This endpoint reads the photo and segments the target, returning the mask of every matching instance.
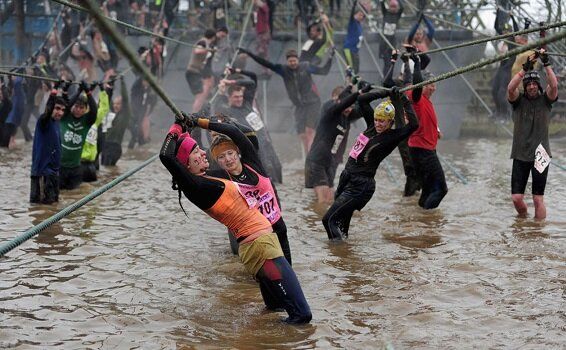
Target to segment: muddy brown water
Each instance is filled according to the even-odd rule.
[[[469,184],[464,185],[445,167],[450,191],[438,210],[419,210],[416,197],[402,198],[403,173],[397,152],[388,157],[396,183],[381,168],[376,175],[377,191],[365,209],[353,217],[350,238],[342,244],[330,243],[320,221],[323,209],[314,205],[314,194],[305,188],[298,144],[294,137],[276,135],[276,145],[284,163],[284,185],[279,186],[295,269],[313,312],[312,324],[296,327],[280,323],[285,314],[265,312],[258,287],[230,252],[225,229],[184,199],[183,204],[190,218],[183,216],[166,170],[156,162],[0,259],[0,348],[31,349],[59,348],[128,349],[220,348],[319,349],[413,349],[442,348],[563,349],[566,343],[565,287],[566,283],[566,171],[551,167],[546,196],[549,217],[545,222],[516,218],[510,200],[510,140],[476,140],[442,141],[438,151],[467,177]],[[62,194],[58,206],[32,205],[28,203],[31,144],[19,143],[15,151],[0,150],[0,241],[6,241],[158,152],[158,143],[126,153],[116,168],[102,168],[99,181]],[[566,140],[551,141],[556,159],[566,165]]]

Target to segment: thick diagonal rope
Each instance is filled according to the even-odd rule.
[[[119,50],[135,69],[141,72],[145,79],[153,89],[163,100],[168,107],[173,111],[175,115],[181,115],[181,112],[161,87],[155,77],[144,64],[140,62],[133,50],[122,38],[113,25],[108,20],[108,18],[100,13],[96,5],[89,0],[85,0],[84,3],[93,17],[97,24],[113,41],[116,46]]]
[[[53,82],[57,82],[60,80],[58,79],[50,78],[50,77],[30,75],[13,71],[6,71],[0,70],[0,74],[8,75],[17,76],[30,79],[40,80]],[[77,84],[77,82],[76,82],[72,82],[70,83]]]
[[[553,56],[566,57],[566,53],[550,52],[546,52],[546,54]]]
[[[0,246],[0,257],[4,256],[7,253],[38,234],[53,224],[57,222],[91,201],[142,169],[158,158],[158,155],[154,155],[143,163],[120,176],[86,196],[72,204],[66,207],[52,216],[9,241]]]
[[[566,38],[566,30],[565,30],[532,43],[513,49],[503,54],[490,58],[481,59],[480,61],[446,73],[442,74],[430,79],[424,81],[420,83],[411,85],[400,89],[401,93],[410,90],[422,87],[429,84],[448,79],[453,77],[485,66],[519,54],[529,50],[535,49],[542,45],[554,42]],[[566,168],[554,162],[554,165],[563,170],[566,170]],[[506,132],[511,136],[514,136],[509,129],[505,128]]]
[[[463,74],[459,75],[459,76],[474,95],[480,102],[487,112],[492,116],[493,112],[482,97],[479,94],[466,77]],[[445,51],[441,51],[442,54],[452,67],[453,69],[457,69],[457,67],[453,60],[451,59]],[[439,49],[443,49],[442,48],[436,39],[433,38],[432,41]]]
[[[99,13],[101,11],[97,8],[96,10],[99,16],[101,16],[108,20],[113,22],[117,24],[133,30],[138,31],[151,36],[161,38],[161,39],[177,43],[177,44],[190,47],[197,47],[195,44],[188,43],[169,37],[138,27],[122,21],[105,16]],[[52,1],[79,11],[88,12],[90,11],[86,8],[64,0],[50,0]],[[83,1],[84,4],[87,1]]]
[[[566,30],[563,31],[532,43],[510,50],[507,52],[492,58],[485,58],[477,62],[437,76],[419,83],[417,84],[410,85],[399,90],[402,92],[422,87],[426,85],[451,78],[458,75],[472,71],[485,66],[522,53],[537,48],[542,45],[564,39],[566,36]]]
[[[557,23],[546,25],[542,27],[527,29],[509,33],[471,41],[459,44],[441,47],[431,50],[424,52],[418,52],[415,54],[419,55],[436,53],[464,47],[471,46],[487,42],[498,40],[509,37],[521,35],[548,29],[561,27],[566,25],[566,21],[562,21]],[[518,45],[513,42],[516,46]]]

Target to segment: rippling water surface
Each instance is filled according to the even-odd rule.
[[[158,161],[0,259],[0,346],[19,349],[70,348],[162,349],[181,348],[314,348],[359,349],[488,348],[563,349],[566,342],[565,290],[566,282],[566,171],[551,167],[546,196],[548,219],[543,222],[516,218],[510,200],[510,140],[466,140],[441,142],[439,152],[469,180],[466,186],[445,166],[450,191],[438,210],[419,210],[416,197],[402,198],[403,174],[397,152],[388,158],[396,183],[381,168],[377,175],[377,191],[367,207],[353,217],[350,238],[342,244],[330,243],[320,221],[324,208],[315,207],[313,192],[303,189],[303,172],[295,138],[279,136],[277,146],[285,165],[285,184],[279,187],[293,255],[294,266],[315,317],[310,325],[292,328],[279,322],[285,314],[265,312],[258,287],[230,252],[225,229],[183,199],[189,218],[183,215],[165,169]],[[159,144],[126,153],[117,168],[102,168],[99,182],[60,194],[63,200],[55,207],[28,204],[31,145],[21,143],[13,153],[0,149],[0,241],[6,241],[158,152]],[[555,159],[566,165],[566,140],[552,140]]]

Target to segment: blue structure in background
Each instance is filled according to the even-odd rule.
[[[47,34],[51,29],[59,7],[52,9],[51,14],[47,15],[44,6],[44,2],[40,1],[26,1],[25,8],[25,33],[28,40],[30,40],[29,52],[23,51],[17,47],[15,34],[16,18],[13,12],[10,17],[0,28],[0,35],[2,64],[12,64],[16,65],[21,64],[43,43]]]

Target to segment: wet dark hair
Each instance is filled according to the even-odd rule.
[[[205,30],[204,37],[207,39],[211,39],[215,37],[216,35],[216,31],[213,29],[209,29],[211,28]]]
[[[60,96],[56,96],[54,100],[54,105],[61,105],[67,108],[67,102],[64,98]]]
[[[289,49],[286,53],[286,57],[287,59],[291,57],[297,57],[298,59],[298,54],[296,50],[294,49]]]
[[[230,85],[227,90],[228,96],[229,96],[233,95],[231,94],[237,91],[243,91],[244,89],[244,87],[243,86],[235,85]]]
[[[225,26],[221,26],[217,28],[216,31],[217,32],[223,32],[228,33],[229,31],[227,27]]]

